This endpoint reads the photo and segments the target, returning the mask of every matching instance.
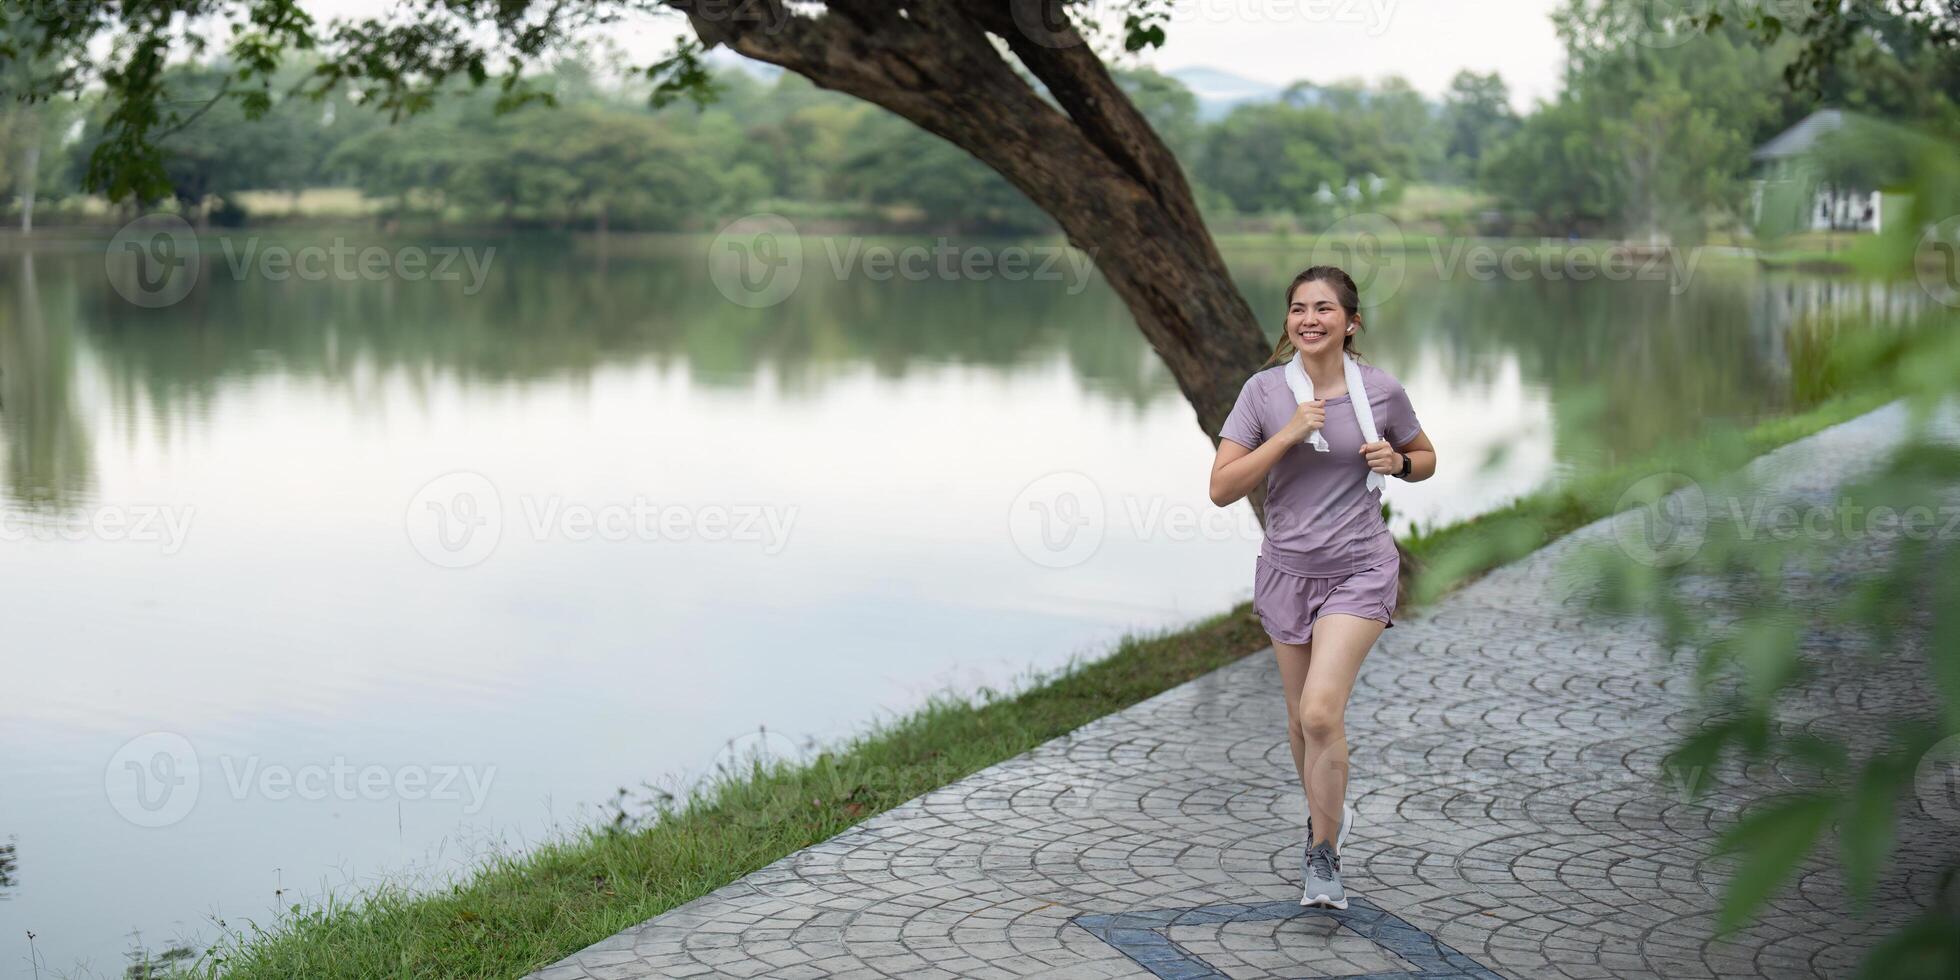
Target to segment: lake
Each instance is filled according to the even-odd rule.
[[[1109,648],[1123,633],[1179,626],[1249,599],[1259,532],[1246,502],[1218,510],[1205,497],[1213,445],[1121,305],[1094,275],[1050,254],[1050,275],[1014,274],[1010,243],[888,239],[803,241],[800,279],[779,297],[713,271],[705,237],[406,241],[349,233],[214,237],[167,283],[118,242],[53,239],[0,252],[0,604],[6,625],[0,775],[0,977],[121,975],[129,951],[196,943],[288,904],[381,881],[432,882],[475,860],[593,823],[620,788],[683,787],[721,761],[758,749],[788,755],[911,711],[936,691],[1001,687]],[[1435,250],[1414,252],[1367,317],[1363,354],[1403,380],[1443,463],[1433,480],[1388,486],[1397,529],[1467,518],[1575,470],[1632,457],[1718,420],[1743,422],[1792,409],[1792,325],[1821,310],[1857,330],[1909,315],[1926,301],[1915,287],[1769,275],[1716,256],[1684,276],[1560,277],[1522,261],[1492,277]],[[1297,243],[1227,248],[1234,274],[1275,338],[1283,286],[1304,263]]]

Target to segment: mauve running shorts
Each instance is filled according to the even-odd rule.
[[[1372,567],[1332,577],[1312,577],[1297,575],[1277,565],[1261,554],[1257,559],[1253,605],[1267,633],[1276,640],[1291,644],[1309,644],[1314,621],[1330,613],[1344,613],[1383,622],[1386,628],[1393,628],[1391,614],[1398,596],[1399,555]]]

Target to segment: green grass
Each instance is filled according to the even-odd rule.
[[[198,970],[240,977],[515,977],[698,896],[799,849],[826,840],[873,815],[1245,656],[1268,643],[1247,605],[1183,629],[1123,638],[1112,656],[1092,662],[1075,661],[1017,693],[985,692],[974,700],[937,697],[919,712],[877,728],[801,767],[753,768],[746,778],[726,778],[645,828],[592,828],[572,840],[496,860],[457,887],[427,895],[393,887],[373,891],[361,904],[297,910],[265,932],[243,929],[221,963],[208,959]]]
[[[695,797],[658,808],[644,820],[587,829],[568,840],[492,860],[456,886],[430,893],[382,886],[354,902],[295,908],[278,922],[238,929],[196,969],[236,977],[516,977],[699,896],[802,848],[821,842],[877,814],[1270,645],[1248,603],[1185,628],[1124,637],[1109,656],[1093,661],[1077,659],[1049,674],[1036,674],[1017,692],[984,691],[972,700],[940,695],[914,714],[877,726],[799,766],[780,764],[717,780]],[[1423,570],[1414,603],[1421,604],[1610,511],[1628,480],[1669,464],[1664,457],[1595,474],[1561,489],[1523,497],[1497,512],[1409,538],[1404,546]],[[1881,392],[1839,397],[1806,412],[1757,425],[1744,438],[1756,454],[1853,417],[1888,400]]]

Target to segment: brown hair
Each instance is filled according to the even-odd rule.
[[[1354,321],[1358,330],[1366,328],[1358,321],[1358,290],[1352,278],[1343,270],[1334,266],[1312,266],[1297,274],[1286,290],[1283,309],[1290,308],[1295,291],[1305,282],[1318,281],[1328,283],[1335,295],[1335,299],[1349,319]],[[1280,336],[1273,352],[1261,369],[1290,360],[1296,351],[1285,329],[1286,316],[1283,312]],[[1354,347],[1355,334],[1343,334],[1343,351],[1362,359],[1362,353]]]

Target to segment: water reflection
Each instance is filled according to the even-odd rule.
[[[108,284],[99,254],[20,255],[2,289],[12,294],[0,332],[0,414],[7,444],[6,488],[27,506],[65,506],[90,492],[92,438],[75,391],[81,352],[98,363],[115,416],[143,413],[165,434],[204,416],[226,385],[272,376],[325,381],[356,411],[388,383],[425,391],[442,378],[473,386],[589,379],[599,368],[626,363],[684,364],[696,385],[743,391],[763,377],[790,399],[814,399],[829,380],[863,365],[895,381],[922,367],[955,364],[1011,371],[1060,352],[1083,386],[1136,414],[1178,391],[1120,304],[1099,282],[1076,294],[1064,283],[837,279],[816,247],[796,293],[779,306],[754,310],[727,301],[700,274],[703,240],[658,238],[603,250],[549,237],[497,241],[481,289],[471,294],[463,282],[309,281],[236,274],[237,255],[275,243],[261,236],[242,243],[206,242],[198,287],[176,306],[148,310],[124,301]],[[1785,328],[1806,313],[1886,323],[1922,309],[1925,297],[1907,285],[1752,275],[1703,267],[1682,291],[1663,281],[1446,280],[1416,260],[1405,285],[1370,315],[1361,348],[1383,365],[1433,364],[1452,386],[1489,386],[1510,369],[1550,411],[1559,468],[1612,463],[1699,430],[1710,419],[1746,421],[1793,408]],[[1267,328],[1278,330],[1278,296],[1295,270],[1292,253],[1262,248],[1228,256]]]
[[[1247,598],[1259,529],[1203,498],[1211,448],[1177,389],[1113,295],[1060,282],[836,280],[821,253],[788,303],[756,311],[726,301],[700,271],[706,241],[654,239],[596,254],[550,238],[501,240],[481,292],[444,282],[235,279],[213,248],[188,299],[160,310],[131,306],[109,285],[100,246],[0,261],[0,439],[7,444],[0,521],[13,509],[173,507],[195,518],[194,543],[176,551],[154,542],[29,540],[0,546],[0,595],[8,599],[9,683],[37,694],[0,712],[0,783],[8,787],[7,829],[33,842],[33,883],[0,908],[0,935],[34,928],[51,963],[118,961],[132,926],[159,937],[218,916],[261,915],[275,882],[368,882],[410,866],[445,875],[475,855],[459,839],[524,845],[582,821],[567,812],[620,786],[709,763],[730,736],[756,729],[837,738],[871,717],[908,711],[945,686],[1002,688],[1024,671],[1104,649],[1123,631],[1183,624]],[[1455,464],[1430,481],[1392,488],[1394,507],[1428,525],[1497,506],[1573,465],[1636,453],[1723,416],[1749,417],[1802,403],[1776,345],[1805,310],[1887,311],[1897,298],[1706,269],[1684,293],[1660,283],[1483,282],[1413,274],[1370,320],[1363,350],[1407,382],[1426,427]],[[773,555],[739,542],[597,539],[529,528],[529,503],[621,506],[642,497],[661,506],[765,503],[796,510],[795,545]],[[230,791],[227,764],[327,765],[343,757],[359,764],[497,766],[496,794],[478,813],[441,801],[298,799]],[[435,567],[411,547],[403,516],[422,487],[457,469],[487,474],[509,498],[496,557],[466,571]],[[104,763],[143,732],[178,732],[206,759],[206,792],[179,825],[134,826],[105,801]],[[1018,495],[1056,473],[1087,474],[1109,498],[1099,551],[1065,570],[1032,561],[1006,519]],[[1271,332],[1294,255],[1227,255]],[[1470,471],[1485,450],[1506,455],[1491,474]]]
[[[3,266],[15,270],[10,282],[0,278],[0,290],[11,294],[11,302],[0,301],[0,439],[6,446],[5,481],[8,492],[17,500],[33,508],[67,507],[90,488],[92,466],[89,431],[81,421],[75,386],[76,372],[74,293],[65,289],[46,297],[39,287],[35,254],[25,252]]]

